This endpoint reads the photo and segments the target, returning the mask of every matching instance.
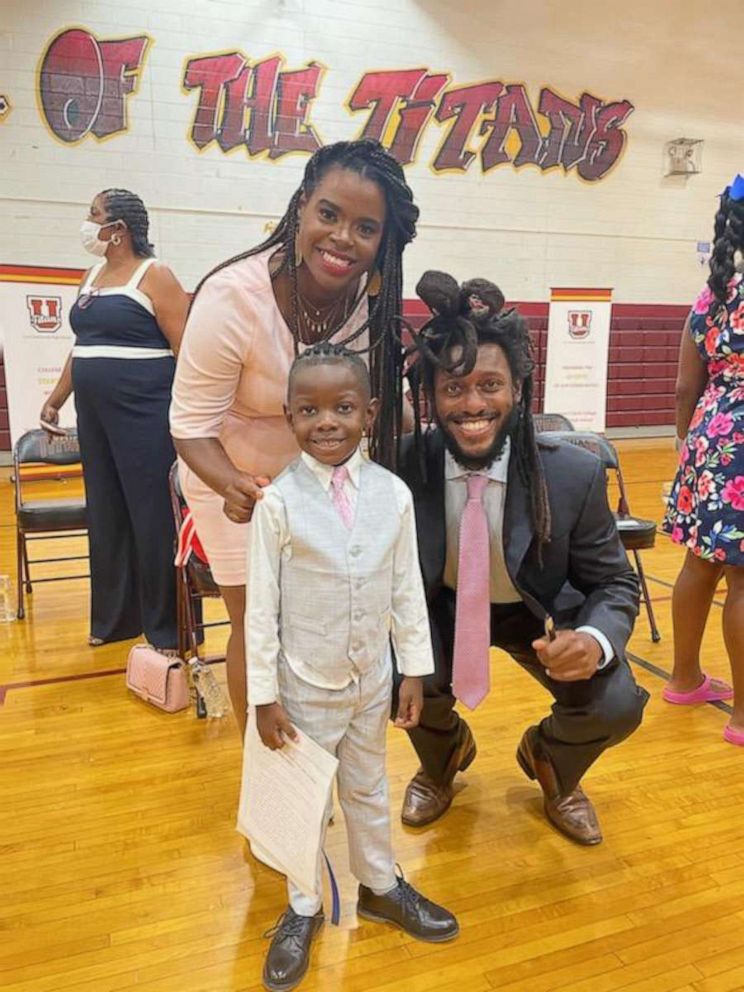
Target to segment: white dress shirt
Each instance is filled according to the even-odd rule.
[[[507,438],[501,457],[481,473],[487,475],[489,480],[483,499],[489,529],[490,547],[490,599],[492,603],[505,604],[520,602],[521,596],[513,584],[506,568],[503,544],[503,526],[509,463],[511,439]],[[472,472],[459,464],[447,449],[445,455],[446,562],[443,577],[444,585],[454,590],[457,586],[460,520],[467,500],[467,478]],[[576,630],[588,633],[599,643],[604,656],[598,667],[604,668],[614,657],[614,652],[608,638],[602,632],[591,626],[581,626]]]
[[[246,612],[246,632],[249,696],[251,705],[270,704],[278,699],[277,664],[280,652],[298,677],[318,687],[334,690],[341,689],[357,678],[354,669],[343,683],[337,684],[303,662],[301,657],[289,657],[283,651],[278,637],[280,604],[280,562],[292,554],[291,538],[286,511],[281,495],[273,485],[263,489],[263,498],[257,506],[251,525],[248,552],[248,608]],[[427,606],[419,563],[413,500],[409,489],[401,479],[391,474],[395,503],[389,510],[400,519],[398,539],[394,550],[393,587],[391,591],[391,637],[400,674],[410,676],[422,676],[434,672],[434,666]],[[357,503],[363,457],[358,449],[345,464],[348,472],[344,490],[354,510]],[[331,499],[332,466],[325,465],[303,451],[300,457],[317,478]],[[253,627],[249,623],[252,603],[262,615],[277,616],[277,625]]]

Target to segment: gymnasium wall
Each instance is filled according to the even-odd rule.
[[[508,298],[545,309],[551,286],[612,286],[616,303],[608,423],[671,423],[670,391],[681,317],[705,278],[697,243],[709,240],[717,191],[741,168],[741,125],[731,120],[740,98],[738,77],[722,67],[739,64],[738,0],[722,0],[712,7],[695,2],[600,4],[587,1],[421,0],[193,0],[186,6],[178,0],[52,0],[31,4],[5,0],[0,30],[0,264],[84,266],[77,230],[93,194],[108,186],[130,187],[142,195],[151,212],[153,241],[189,289],[211,265],[261,239],[282,211],[316,144],[366,134],[382,138],[404,162],[422,212],[419,236],[406,255],[406,295],[426,267],[444,268],[461,278],[485,274],[500,283]],[[682,136],[704,140],[701,175],[666,177],[665,142]],[[620,312],[642,326],[621,326]]]

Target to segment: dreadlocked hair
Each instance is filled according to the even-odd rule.
[[[370,376],[367,366],[359,352],[348,349],[345,345],[324,340],[312,345],[296,356],[289,371],[288,390],[288,399],[291,392],[293,381],[296,373],[302,369],[321,365],[334,364],[341,364],[349,366],[354,373],[360,385],[369,398],[371,394]]]
[[[728,294],[728,285],[736,270],[735,263],[735,255],[737,251],[744,251],[744,200],[735,200],[730,197],[730,187],[726,187],[720,198],[720,205],[715,217],[714,228],[714,244],[709,264],[710,272],[707,283],[715,297],[721,305],[725,305]]]
[[[485,279],[472,279],[460,286],[452,276],[442,272],[427,271],[416,286],[417,295],[433,310],[433,316],[418,332],[406,325],[413,340],[405,355],[414,359],[407,371],[414,402],[416,446],[422,451],[421,409],[431,422],[434,411],[434,388],[436,373],[441,370],[454,375],[468,375],[476,364],[479,345],[497,344],[506,355],[514,385],[521,385],[521,395],[516,403],[517,417],[511,436],[511,454],[521,479],[529,493],[532,523],[540,548],[550,540],[551,518],[546,484],[537,445],[531,410],[534,387],[533,374],[535,365],[532,341],[526,320],[514,309],[504,310],[504,295],[497,286]],[[422,384],[425,403],[420,402]],[[423,454],[418,462],[423,465]]]
[[[111,222],[119,220],[123,221],[130,233],[134,254],[140,257],[153,257],[155,253],[153,245],[148,241],[149,221],[148,214],[142,199],[133,192],[122,189],[108,189],[99,194],[103,197],[107,217]]]
[[[370,440],[370,454],[377,461],[390,468],[395,466],[402,423],[402,375],[403,351],[397,331],[397,315],[402,312],[402,251],[415,236],[419,210],[400,164],[379,142],[368,139],[339,142],[319,148],[307,162],[301,186],[293,193],[286,211],[271,235],[260,244],[221,263],[204,277],[195,290],[194,299],[206,280],[225,267],[274,247],[284,251],[275,276],[286,270],[290,280],[291,292],[290,328],[295,338],[295,348],[299,352],[299,309],[294,245],[299,227],[299,210],[302,199],[309,197],[331,168],[348,169],[377,184],[385,196],[386,218],[376,262],[381,281],[379,294],[368,297],[368,318],[355,332],[339,342],[348,346],[368,329],[369,348],[369,365],[372,394],[380,400],[380,408]],[[348,315],[329,328],[328,337],[334,337],[348,319]]]

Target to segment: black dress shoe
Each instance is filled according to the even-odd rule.
[[[377,895],[370,889],[360,883],[357,910],[358,915],[372,921],[392,923],[417,939],[430,942],[442,942],[456,937],[459,932],[459,926],[453,914],[422,896],[402,877],[398,877],[396,887],[384,895]]]
[[[289,906],[276,925],[264,935],[271,936],[272,940],[264,965],[262,979],[264,986],[272,992],[287,992],[299,984],[308,969],[311,945],[324,922],[324,915],[321,909],[312,917],[300,916]]]

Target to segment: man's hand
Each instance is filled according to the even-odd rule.
[[[258,732],[262,742],[265,746],[273,750],[282,748],[285,743],[285,736],[296,741],[298,736],[296,730],[292,725],[286,712],[280,703],[276,702],[256,707],[256,719]]]
[[[589,633],[572,630],[557,630],[555,639],[551,641],[546,637],[539,638],[532,642],[532,647],[536,652],[539,660],[553,679],[566,682],[585,680],[591,678],[596,672],[603,655],[602,647]]]
[[[271,480],[266,476],[253,476],[248,473],[239,473],[233,479],[222,494],[224,498],[223,512],[232,521],[236,523],[246,523],[251,519],[256,501],[262,498],[261,488],[269,485]]]
[[[398,711],[394,723],[397,728],[408,730],[414,728],[418,725],[423,706],[423,689],[421,677],[404,677],[399,688],[399,694]]]

